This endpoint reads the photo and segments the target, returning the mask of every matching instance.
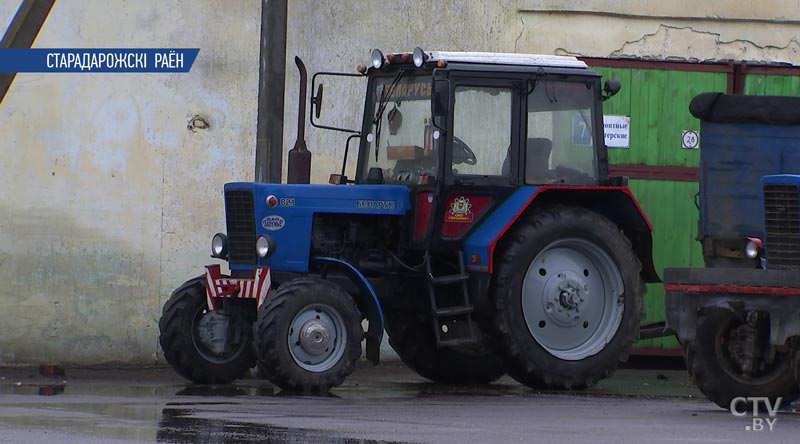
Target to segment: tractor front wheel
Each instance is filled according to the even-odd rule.
[[[497,264],[492,290],[496,312],[493,323],[509,375],[531,387],[545,387],[561,389],[583,389],[610,375],[622,360],[627,359],[630,347],[638,335],[643,285],[640,276],[641,265],[633,252],[629,241],[615,224],[599,214],[584,208],[558,206],[540,210],[517,223],[498,245]]]
[[[354,371],[356,362],[361,354],[361,344],[364,334],[361,324],[362,316],[351,296],[335,284],[316,278],[298,278],[280,286],[259,309],[255,328],[255,343],[259,358],[259,364],[272,383],[285,390],[302,393],[325,393],[331,388],[339,385]]]
[[[769,344],[769,320],[756,312],[748,312],[743,320],[729,310],[721,308],[703,308],[698,315],[695,340],[683,343],[687,368],[701,392],[710,400],[726,410],[730,408],[731,401],[737,397],[767,397],[773,402],[778,398],[782,398],[782,405],[787,405],[800,396],[800,381],[795,380],[792,361],[800,351],[800,342],[791,337],[783,347],[774,347]]]
[[[166,360],[178,374],[196,383],[215,384],[224,384],[243,377],[256,363],[255,353],[252,348],[252,329],[246,315],[237,306],[229,309],[209,310],[207,305],[204,276],[186,282],[174,292],[164,306],[159,324],[160,334],[159,340]]]

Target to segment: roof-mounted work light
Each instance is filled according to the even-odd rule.
[[[413,62],[416,67],[422,67],[426,60],[427,60],[427,56],[421,48],[417,47],[413,50]]]
[[[372,52],[372,66],[376,69],[380,69],[383,67],[384,61],[384,56],[382,52],[378,49],[374,49]]]

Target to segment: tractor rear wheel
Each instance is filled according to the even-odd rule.
[[[638,336],[643,286],[640,276],[641,265],[631,248],[630,242],[614,223],[594,212],[580,207],[555,206],[543,209],[518,222],[498,245],[492,295],[496,310],[493,324],[508,373],[518,381],[531,387],[545,387],[563,389],[583,389],[610,375],[621,361],[627,360],[630,347]]]
[[[205,277],[199,277],[186,282],[174,292],[164,306],[159,324],[160,334],[159,340],[166,360],[178,374],[196,383],[215,384],[224,384],[243,377],[257,362],[252,346],[252,329],[246,315],[238,307],[216,310],[208,310],[205,287]]]
[[[687,368],[701,392],[710,400],[726,410],[730,408],[731,401],[737,397],[767,397],[773,402],[780,397],[784,407],[800,396],[800,384],[795,379],[792,361],[800,351],[800,342],[791,337],[784,347],[771,347],[769,343],[769,321],[763,318],[744,322],[731,311],[723,308],[703,308],[698,315],[695,340],[683,343]]]
[[[355,369],[355,364],[361,354],[361,344],[364,334],[361,324],[362,316],[350,295],[333,283],[319,279],[307,277],[292,280],[279,287],[258,310],[258,318],[254,326],[255,343],[259,358],[259,364],[272,383],[287,391],[303,393],[326,393],[330,389],[341,384]]]
[[[448,384],[488,384],[500,378],[505,372],[502,360],[485,344],[467,347],[449,347],[437,348],[432,324],[429,316],[413,311],[387,310],[384,314],[386,331],[389,337],[389,343],[401,359],[403,363],[421,376],[434,382]]]

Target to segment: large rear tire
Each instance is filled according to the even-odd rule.
[[[544,387],[562,389],[583,389],[612,374],[620,362],[626,360],[631,346],[638,336],[643,286],[640,276],[641,265],[631,248],[630,242],[614,223],[594,212],[580,207],[557,206],[540,210],[517,223],[498,245],[492,295],[496,310],[493,324],[509,375],[529,387]]]
[[[423,377],[437,383],[474,385],[490,383],[500,378],[505,372],[502,361],[483,340],[478,345],[467,347],[447,347],[437,348],[432,324],[431,317],[415,311],[387,310],[385,314],[385,327],[389,337],[389,343],[405,365]]]
[[[270,381],[284,390],[301,393],[326,393],[332,388],[341,384],[355,369],[355,364],[361,354],[361,344],[364,334],[361,324],[362,316],[351,296],[335,284],[316,278],[298,278],[284,284],[275,291],[259,309],[255,328],[255,343],[259,358],[259,364]]]
[[[174,291],[170,298],[164,306],[159,324],[160,334],[159,340],[166,360],[178,374],[196,383],[213,384],[225,384],[242,377],[257,363],[252,346],[252,330],[246,315],[237,308],[208,311],[205,287],[205,277],[200,277],[188,281]]]
[[[768,397],[773,403],[778,397],[782,398],[782,405],[787,405],[800,396],[800,385],[795,379],[792,361],[800,349],[797,339],[792,337],[783,348],[769,347],[769,323],[761,323],[753,336],[754,330],[746,326],[732,311],[721,308],[703,308],[697,317],[696,340],[684,343],[684,349],[687,368],[701,392],[710,400],[726,410],[730,408],[731,401],[737,397]],[[754,343],[761,352],[753,356],[755,360],[753,366],[747,365],[748,343]],[[745,372],[744,367],[756,367]]]

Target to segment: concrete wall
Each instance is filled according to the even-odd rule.
[[[110,2],[99,0],[64,0],[57,2],[35,45],[39,47],[200,47],[200,54],[190,74],[19,74],[0,110],[0,278],[6,284],[0,287],[0,365],[36,363],[46,361],[87,365],[112,362],[138,364],[158,361],[157,324],[161,306],[176,285],[199,272],[208,261],[209,236],[225,227],[220,188],[227,181],[253,178],[261,3],[257,0],[221,0]],[[397,52],[419,46],[429,49],[550,53],[600,57],[631,57],[664,60],[724,60],[729,58],[800,65],[797,40],[800,12],[798,1],[746,0],[731,2],[585,0],[513,1],[508,2],[379,0],[366,1],[290,0],[289,7],[285,148],[293,146],[296,127],[298,77],[292,57],[301,55],[311,73],[322,70],[354,71],[356,63],[368,63],[371,48]],[[323,121],[356,128],[363,103],[363,78],[348,82],[327,81]],[[307,142],[314,155],[312,181],[324,183],[331,172],[338,170],[346,136],[308,128]],[[0,0],[0,23],[5,29],[20,0]],[[207,118],[210,129],[187,131],[187,123],[195,114]]]
[[[782,62],[800,64],[799,44],[797,38],[800,27],[800,4],[796,1],[772,0],[720,0],[701,2],[690,0],[643,0],[634,2],[619,0],[518,0],[518,16],[520,31],[515,50],[523,52],[529,51],[602,57],[628,57],[663,60],[705,61],[734,59],[769,63]]]
[[[261,2],[254,0],[229,2],[208,0],[120,2],[97,0],[57,1],[34,47],[197,47],[202,48],[190,74],[18,74],[0,110],[0,282],[0,365],[48,362],[92,364],[116,362],[133,364],[154,362],[160,352],[157,344],[159,309],[173,287],[201,271],[200,266],[208,262],[209,236],[225,227],[220,188],[224,182],[252,178],[255,136]],[[194,132],[187,129],[187,123],[194,114],[207,118],[211,128]],[[20,1],[5,0],[0,10],[0,20],[10,20]]]

